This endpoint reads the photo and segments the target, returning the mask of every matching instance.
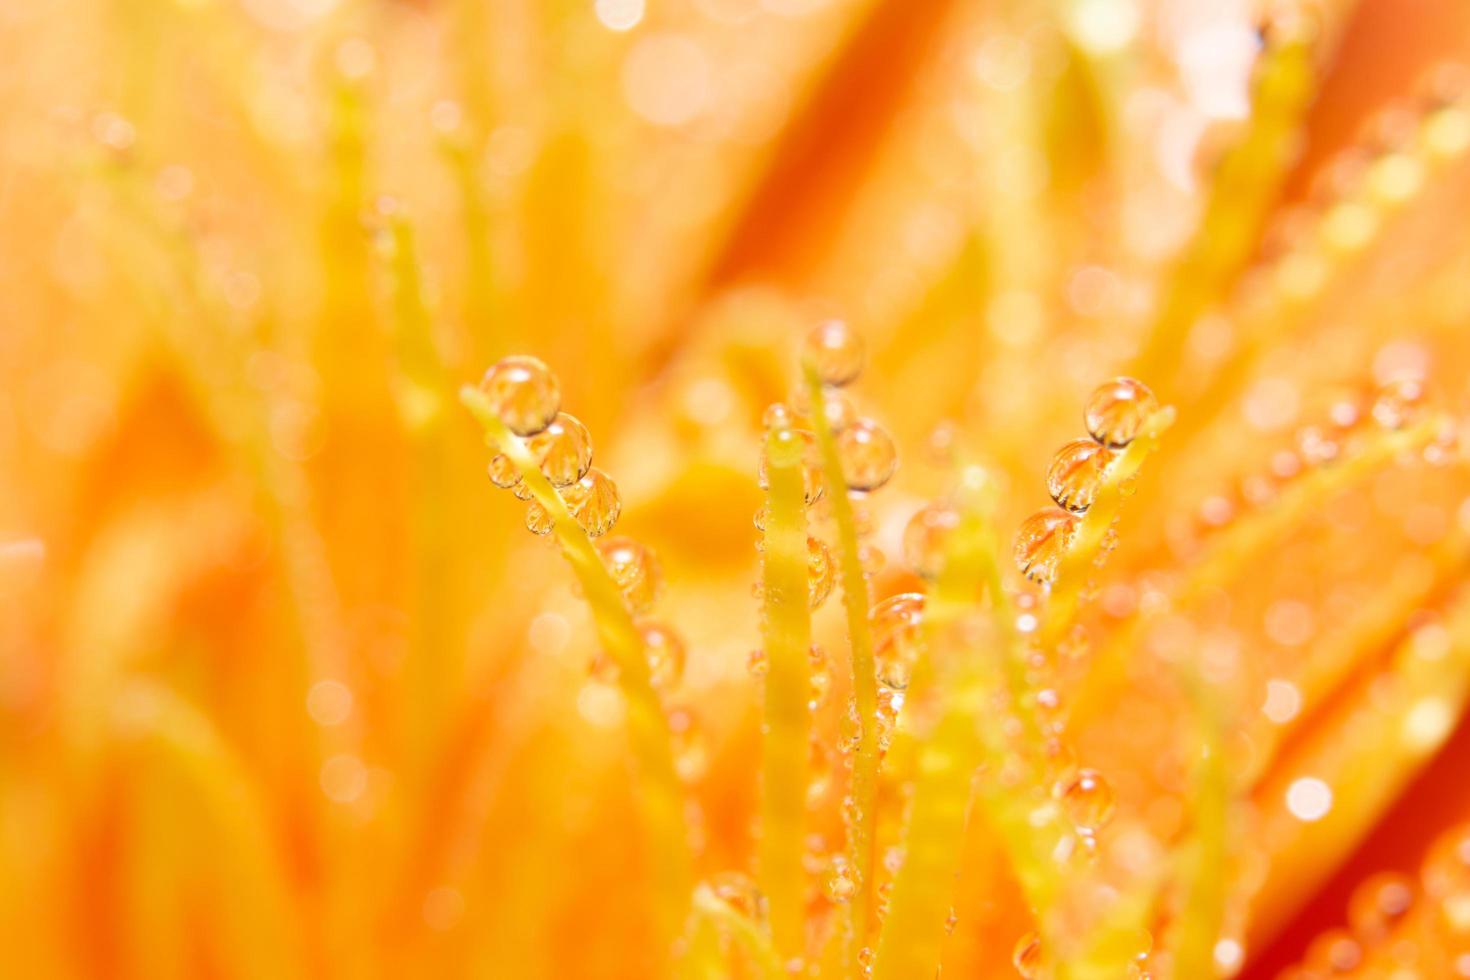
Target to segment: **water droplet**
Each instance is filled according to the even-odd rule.
[[[1057,507],[1047,507],[1037,512],[1021,524],[1015,543],[1014,556],[1018,567],[1030,580],[1043,584],[1050,583],[1054,578],[1075,532],[1078,522],[1077,516]]]
[[[768,472],[768,454],[774,452],[779,454],[789,451],[799,454],[803,478],[804,500],[807,505],[813,504],[822,496],[823,488],[821,468],[814,434],[809,431],[796,429],[784,429],[777,432],[775,438],[768,441],[761,458],[758,474],[758,482],[761,489],[769,489]],[[762,527],[765,518],[758,513],[757,526]]]
[[[757,924],[764,923],[767,912],[767,903],[764,895],[750,876],[739,871],[727,871],[710,876],[707,883],[713,894],[732,908]]]
[[[531,500],[527,505],[525,516],[526,527],[533,533],[539,536],[544,536],[550,534],[555,526],[552,516],[542,505],[539,501]]]
[[[1319,935],[1311,944],[1304,959],[1305,965],[1325,972],[1329,975],[1346,975],[1356,970],[1363,960],[1363,949],[1354,937],[1344,929],[1330,929]]]
[[[831,686],[831,671],[826,655],[820,646],[813,645],[809,648],[810,672],[810,690],[808,707],[814,710],[825,702]]]
[[[1034,980],[1039,977],[1042,964],[1042,944],[1038,933],[1031,931],[1021,936],[1013,949],[1012,962],[1018,974],[1027,980]]]
[[[666,688],[677,682],[682,675],[686,657],[684,643],[674,631],[665,625],[651,621],[641,621],[637,626],[644,648],[644,654],[648,662],[652,683],[657,687]]]
[[[832,319],[820,323],[806,335],[802,353],[824,384],[838,387],[846,385],[856,379],[862,369],[864,356],[862,338],[843,320]]]
[[[858,419],[837,435],[837,449],[845,482],[850,489],[868,492],[883,486],[892,477],[897,465],[897,451],[891,436],[872,419]]]
[[[1298,431],[1296,438],[1298,452],[1302,461],[1309,465],[1319,466],[1328,464],[1337,459],[1341,452],[1341,443],[1331,433],[1317,426],[1308,426]]]
[[[844,856],[837,855],[833,857],[827,880],[827,894],[833,902],[841,904],[849,902],[856,893],[859,885],[858,874]]]
[[[893,690],[907,689],[913,669],[925,647],[922,625],[925,597],[917,593],[902,593],[888,598],[872,607],[868,616],[873,637],[876,675],[880,685]]]
[[[593,467],[578,481],[563,489],[561,493],[573,517],[591,537],[598,537],[610,530],[616,522],[621,512],[621,502],[620,495],[613,480],[600,470]]]
[[[1421,876],[1426,894],[1440,900],[1451,897],[1470,899],[1470,822],[1452,828],[1437,838],[1428,851],[1423,866]]]
[[[480,383],[480,390],[487,396],[494,411],[511,431],[521,436],[531,436],[544,430],[557,415],[561,397],[557,379],[544,363],[533,357],[518,355],[502,359],[489,369]]]
[[[946,547],[954,530],[960,524],[960,515],[955,509],[943,503],[936,502],[928,505],[916,512],[906,526],[902,541],[904,559],[916,573],[929,580],[938,579],[944,563]]]
[[[767,655],[763,649],[755,649],[749,654],[747,660],[747,668],[751,675],[757,677],[763,677],[768,673],[769,665]]]
[[[1066,510],[1077,513],[1085,512],[1092,504],[1105,476],[1107,468],[1114,458],[1114,453],[1095,441],[1083,439],[1067,443],[1055,454],[1047,472],[1046,479],[1048,491],[1055,502]]]
[[[541,471],[554,486],[563,487],[576,482],[585,476],[592,463],[593,447],[590,434],[584,424],[569,414],[559,412],[547,427],[528,441],[528,447],[538,460]]]
[[[645,612],[654,604],[661,582],[659,568],[650,549],[635,540],[625,537],[614,537],[600,540],[596,546],[610,575],[635,613]]]
[[[763,426],[767,429],[788,429],[793,426],[795,416],[790,407],[783,403],[771,403],[765,410],[762,416]]]
[[[1413,378],[1401,378],[1389,382],[1381,387],[1376,394],[1371,409],[1371,414],[1376,423],[1385,429],[1396,430],[1410,426],[1422,413],[1425,393],[1421,382]]]
[[[510,491],[515,498],[522,501],[529,501],[533,499],[533,494],[528,484],[524,480],[520,480],[510,487]]]
[[[513,461],[506,455],[498,452],[490,461],[487,470],[491,482],[497,487],[503,489],[510,489],[521,482],[521,476]]]
[[[954,932],[959,920],[956,910],[951,906],[945,920],[945,931],[946,935],[950,935]]]
[[[677,708],[669,711],[668,720],[671,746],[674,757],[676,772],[683,781],[690,782],[697,780],[703,776],[708,766],[708,749],[703,729],[698,725],[692,712],[686,708]]]
[[[1111,449],[1119,449],[1127,446],[1136,437],[1144,422],[1158,407],[1158,402],[1150,389],[1135,379],[1120,377],[1104,384],[1094,391],[1086,403],[1085,422],[1087,430],[1094,440]]]
[[[1100,773],[1091,769],[1082,769],[1057,785],[1057,793],[1073,824],[1081,833],[1092,835],[1105,826],[1111,819],[1115,810],[1115,801],[1112,789]]]
[[[1415,890],[1413,881],[1406,875],[1390,872],[1384,872],[1367,877],[1354,891],[1348,905],[1348,920],[1357,935],[1367,941],[1377,941],[1386,937],[1408,914],[1414,902]]]
[[[825,544],[816,538],[809,537],[807,541],[808,553],[808,577],[810,608],[815,609],[822,605],[832,591],[836,577],[836,570],[829,550]]]

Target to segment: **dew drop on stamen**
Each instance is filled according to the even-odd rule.
[[[943,503],[936,502],[928,505],[916,512],[905,527],[902,544],[905,561],[920,576],[931,581],[938,578],[943,567],[946,548],[955,528],[959,525],[960,515],[955,509]]]
[[[665,688],[677,682],[682,675],[686,659],[685,644],[672,629],[658,622],[644,621],[637,624],[649,668],[651,680],[655,687]]]
[[[1042,963],[1042,944],[1038,933],[1031,931],[1020,937],[1013,949],[1012,962],[1018,974],[1026,980],[1034,980],[1039,976]]]
[[[556,416],[560,406],[560,389],[555,376],[545,364],[533,357],[518,355],[502,359],[487,371],[479,386],[498,416],[511,431],[523,437],[535,435],[547,427]]]
[[[539,536],[544,536],[550,534],[554,527],[554,521],[551,515],[539,501],[530,500],[527,505],[525,516],[526,527],[533,533]]]
[[[869,623],[872,631],[876,676],[882,686],[891,690],[903,690],[908,687],[914,666],[925,648],[922,624],[926,598],[920,593],[902,593],[888,598],[875,605],[869,613]]]
[[[621,512],[621,500],[615,482],[599,469],[592,468],[578,481],[560,491],[571,514],[589,536],[598,537],[610,530],[616,522]]]
[[[765,897],[751,877],[743,872],[727,871],[710,876],[707,883],[715,896],[756,924],[765,922],[767,912]]]
[[[660,573],[652,552],[639,542],[627,537],[614,537],[599,541],[596,546],[610,575],[635,613],[645,612],[654,604],[660,584]]]
[[[1453,896],[1470,901],[1470,822],[1457,826],[1442,834],[1431,846],[1424,861],[1421,877],[1426,894],[1440,900]]]
[[[1014,548],[1014,558],[1019,568],[1027,578],[1039,584],[1049,584],[1054,578],[1076,530],[1078,517],[1057,507],[1047,507],[1037,512],[1022,523],[1017,535]]]
[[[856,893],[859,884],[857,873],[844,856],[838,855],[833,858],[827,881],[827,896],[834,902],[840,904],[849,902]]]
[[[1048,491],[1055,502],[1066,510],[1076,513],[1085,512],[1092,504],[1105,476],[1107,468],[1115,454],[1095,441],[1083,439],[1068,443],[1057,452],[1048,468],[1046,478]]]
[[[1304,961],[1308,968],[1323,971],[1329,976],[1351,974],[1362,964],[1364,958],[1362,945],[1344,929],[1330,929],[1317,937],[1308,948]]]
[[[758,484],[762,490],[769,490],[768,455],[771,450],[778,453],[793,452],[799,458],[803,481],[804,502],[809,506],[813,504],[822,496],[823,490],[822,474],[814,434],[805,430],[783,428],[776,432],[775,445],[763,449],[758,472]],[[756,519],[758,528],[764,529],[765,516],[758,512]]]
[[[1375,422],[1384,429],[1397,430],[1409,426],[1422,414],[1424,398],[1423,385],[1416,379],[1404,378],[1391,381],[1381,386],[1375,396],[1370,413]]]
[[[521,476],[513,461],[506,455],[502,453],[497,453],[488,464],[487,471],[491,482],[497,487],[503,489],[511,489],[521,482]]]
[[[853,382],[862,370],[864,354],[861,337],[845,321],[834,319],[821,322],[807,334],[803,347],[803,356],[816,372],[823,384],[840,387]]]
[[[1081,769],[1058,784],[1057,794],[1074,826],[1083,834],[1093,835],[1108,824],[1115,810],[1115,801],[1111,787],[1100,773],[1091,769]]]
[[[872,419],[858,419],[838,433],[836,443],[844,479],[849,489],[867,492],[875,490],[887,483],[897,467],[897,450],[891,436]]]
[[[1358,885],[1351,897],[1348,907],[1348,920],[1355,934],[1367,941],[1377,941],[1387,936],[1410,912],[1415,898],[1415,885],[1408,876],[1392,872],[1384,872],[1370,876]]]
[[[836,577],[835,566],[828,548],[823,542],[810,536],[807,541],[808,555],[808,579],[810,608],[815,609],[822,605],[832,591]]]
[[[559,413],[545,429],[528,440],[528,447],[538,460],[541,471],[554,486],[563,487],[574,483],[584,477],[591,465],[593,453],[592,439],[584,424],[569,414]]]
[[[1145,420],[1157,410],[1158,402],[1151,390],[1136,379],[1121,377],[1104,384],[1093,392],[1086,403],[1084,417],[1087,430],[1093,439],[1110,449],[1123,449],[1137,436]]]

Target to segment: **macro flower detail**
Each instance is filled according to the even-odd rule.
[[[1281,980],[1470,978],[1470,237],[1470,8],[1457,0],[573,0],[57,0],[0,5],[0,270],[0,973],[9,978],[509,978],[513,980]]]

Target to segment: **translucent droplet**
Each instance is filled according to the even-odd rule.
[[[713,894],[732,908],[757,924],[764,923],[767,913],[767,905],[765,897],[751,876],[737,871],[729,871],[716,874],[709,878],[707,883]]]
[[[1437,838],[1427,853],[1422,869],[1421,877],[1426,895],[1442,900],[1450,896],[1460,897],[1470,900],[1470,822],[1452,828]]]
[[[906,526],[902,541],[904,559],[916,573],[929,580],[938,578],[944,563],[946,547],[955,528],[959,525],[960,515],[955,509],[945,504],[937,502],[926,506],[915,513]]]
[[[1422,383],[1410,377],[1391,381],[1381,387],[1376,394],[1371,409],[1371,414],[1376,423],[1385,429],[1396,430],[1410,426],[1422,413],[1425,395]]]
[[[827,657],[820,646],[812,645],[809,649],[809,669],[810,689],[808,705],[813,711],[826,701],[831,685],[831,672]]]
[[[1356,970],[1364,959],[1362,947],[1352,935],[1343,929],[1330,929],[1317,937],[1308,948],[1304,961],[1308,968],[1322,971],[1329,975],[1346,975]]]
[[[598,537],[610,530],[616,522],[621,512],[621,500],[615,482],[599,469],[592,468],[581,479],[560,491],[570,512],[590,537]]]
[[[1150,389],[1135,379],[1120,377],[1104,384],[1096,389],[1088,399],[1085,410],[1085,422],[1088,433],[1099,443],[1111,449],[1119,449],[1127,446],[1136,437],[1144,422],[1158,407],[1158,402]]]
[[[1013,949],[1012,962],[1018,974],[1027,980],[1034,980],[1039,977],[1042,964],[1042,943],[1038,933],[1031,931],[1020,937]]]
[[[793,427],[795,415],[789,406],[780,402],[770,404],[765,410],[762,417],[763,426],[768,429],[785,429]]]
[[[526,527],[533,533],[539,536],[544,536],[550,534],[554,527],[554,522],[550,513],[538,501],[530,500],[527,505],[525,516]]]
[[[922,625],[925,597],[917,593],[905,593],[892,596],[875,605],[870,611],[869,620],[873,638],[876,675],[880,684],[892,690],[905,690],[909,684],[913,669],[923,652],[925,646]]]
[[[517,355],[502,359],[489,369],[480,383],[480,390],[487,396],[494,411],[510,430],[520,436],[532,436],[546,428],[559,411],[561,397],[557,379],[544,363],[533,357]]]
[[[1308,465],[1319,466],[1328,464],[1337,459],[1341,452],[1341,444],[1333,434],[1317,426],[1308,426],[1298,431],[1296,438],[1298,452],[1302,461]]]
[[[645,612],[654,604],[660,584],[660,573],[652,552],[642,544],[630,538],[620,536],[601,540],[596,546],[610,575],[635,613]]]
[[[851,901],[859,886],[858,876],[856,871],[847,860],[845,856],[837,855],[833,857],[827,881],[827,894],[833,902],[841,904]]]
[[[821,467],[814,434],[806,430],[786,429],[778,432],[773,446],[768,443],[762,454],[758,475],[758,482],[761,489],[769,489],[767,457],[770,451],[782,452],[788,444],[799,456],[803,479],[804,500],[807,505],[815,503],[823,493]],[[757,527],[763,527],[763,517],[757,514]]]
[[[763,649],[755,649],[749,654],[747,660],[747,668],[751,675],[757,677],[763,677],[769,672],[769,664],[767,656]]]
[[[829,550],[825,544],[816,538],[809,537],[807,541],[808,553],[808,578],[810,607],[815,610],[825,601],[832,591],[836,577],[835,566]]]
[[[692,782],[702,777],[708,768],[708,749],[703,729],[697,723],[692,712],[686,708],[677,708],[669,712],[668,720],[671,746],[677,774],[686,782]]]
[[[857,419],[857,411],[851,399],[835,389],[826,389],[823,393],[823,410],[828,427],[834,434],[843,430]],[[806,387],[797,387],[791,394],[790,403],[798,423],[813,428],[809,422],[813,417],[811,395]]]
[[[851,383],[860,373],[863,365],[864,353],[861,337],[844,321],[833,319],[820,323],[807,334],[803,347],[803,356],[816,372],[824,384],[839,387]]]
[[[891,436],[872,419],[858,419],[841,431],[836,437],[837,449],[845,482],[850,489],[868,492],[883,486],[892,477],[897,465],[897,451]]]
[[[1112,789],[1100,773],[1091,769],[1082,769],[1058,784],[1058,795],[1074,826],[1084,834],[1094,834],[1107,825],[1115,811],[1115,801]]]
[[[502,489],[510,489],[521,482],[521,476],[513,461],[506,455],[498,452],[491,460],[488,466],[488,474],[491,481],[494,485]]]
[[[1375,942],[1384,938],[1407,916],[1413,905],[1415,897],[1414,881],[1405,875],[1389,871],[1369,876],[1355,888],[1348,905],[1348,920],[1354,932],[1365,941]]]
[[[563,487],[576,482],[585,476],[592,463],[593,449],[590,434],[583,423],[567,413],[558,413],[547,427],[528,441],[528,447],[538,460],[541,471],[554,486]]]
[[[1053,580],[1075,532],[1078,522],[1077,516],[1057,507],[1047,507],[1037,512],[1023,522],[1018,532],[1014,548],[1014,556],[1019,569],[1032,581],[1044,584]]]
[[[1107,469],[1115,454],[1095,441],[1083,439],[1067,443],[1054,456],[1046,475],[1047,488],[1053,500],[1064,509],[1077,513],[1085,512],[1092,504],[1105,476]]]
[[[510,491],[515,498],[522,501],[529,501],[533,499],[533,494],[528,484],[523,480],[518,480],[515,484],[510,487]]]
[[[686,656],[684,643],[673,630],[662,624],[651,621],[641,621],[637,626],[644,648],[644,654],[648,663],[652,682],[657,687],[667,688],[677,682],[682,675]]]

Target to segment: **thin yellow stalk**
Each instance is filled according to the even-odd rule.
[[[1225,769],[1222,721],[1218,707],[1209,700],[1201,678],[1196,673],[1189,684],[1201,734],[1202,752],[1197,764],[1194,790],[1190,798],[1193,821],[1192,842],[1188,850],[1184,906],[1175,951],[1176,976],[1210,976],[1214,971],[1214,950],[1225,913],[1226,816],[1229,799],[1229,779]]]
[[[1128,482],[1135,477],[1145,460],[1155,449],[1161,435],[1174,422],[1175,410],[1166,407],[1156,412],[1146,420],[1139,434],[1122,454],[1109,465],[1091,506],[1081,520],[1062,562],[1045,606],[1039,636],[1043,648],[1052,648],[1064,638],[1074,622],[1080,597],[1087,584],[1103,542],[1121,511]]]
[[[925,626],[935,691],[942,700],[941,717],[918,749],[918,770],[911,817],[905,833],[904,862],[897,875],[874,966],[874,980],[896,980],[933,976],[939,965],[944,936],[944,920],[952,900],[954,859],[962,847],[973,774],[984,754],[974,726],[987,714],[987,697],[995,692],[998,676],[992,664],[997,651],[966,651],[954,630],[981,601],[997,559],[993,532],[973,506],[968,506],[946,544],[943,571],[925,607]],[[989,683],[956,683],[977,673],[989,675]]]
[[[787,446],[774,431],[766,439],[768,519],[764,536],[763,627],[768,667],[765,688],[761,815],[758,866],[760,886],[768,901],[772,934],[776,946],[787,959],[801,955],[803,944],[804,877],[802,867],[803,835],[811,727],[810,690],[810,613],[806,519],[800,442]]]
[[[1249,259],[1262,225],[1287,174],[1299,135],[1299,123],[1315,89],[1314,44],[1298,39],[1266,50],[1257,69],[1250,126],[1244,138],[1222,159],[1201,221],[1170,282],[1169,290],[1130,373],[1141,378],[1162,379],[1179,378],[1178,366],[1190,328]],[[1173,398],[1177,392],[1165,391],[1163,395]]]
[[[699,916],[726,930],[739,944],[753,962],[763,980],[787,980],[787,975],[769,936],[754,922],[721,899],[705,885],[699,885],[694,892],[694,907]]]
[[[1170,597],[1169,608],[1177,612],[1191,607],[1208,591],[1225,586],[1242,574],[1249,565],[1304,522],[1336,494],[1371,475],[1400,456],[1424,448],[1440,430],[1442,419],[1434,416],[1406,429],[1377,433],[1351,457],[1308,472],[1289,485],[1270,505],[1245,515],[1221,533],[1206,555],[1189,570],[1181,584]],[[1147,617],[1139,616],[1114,634],[1112,640],[1098,651],[1085,684],[1078,693],[1071,717],[1086,720],[1102,709],[1123,682],[1124,665],[1129,653],[1138,648]]]
[[[645,784],[640,799],[648,826],[661,938],[671,944],[682,928],[687,915],[693,882],[692,861],[685,819],[684,793],[676,772],[668,724],[652,681],[642,642],[625,601],[592,543],[540,469],[532,453],[501,421],[482,392],[468,385],[461,388],[461,400],[485,430],[490,441],[515,464],[527,488],[552,517],[555,537],[580,584],[591,611],[600,640],[618,668],[620,686],[626,702],[630,742]]]
[[[216,833],[214,853],[226,865],[220,872],[239,901],[226,904],[226,925],[234,959],[244,976],[306,977],[305,954],[295,918],[292,889],[285,876],[282,858],[272,844],[264,807],[239,761],[235,759],[206,716],[169,690],[151,681],[131,680],[112,702],[111,720],[115,730],[158,752],[158,768],[180,774],[194,790],[193,799],[202,807],[208,827]]]
[[[872,639],[868,621],[869,601],[867,584],[858,555],[858,535],[835,440],[827,416],[825,392],[818,374],[809,366],[803,366],[804,378],[809,392],[814,423],[831,510],[837,527],[843,599],[849,635],[853,697],[857,708],[859,735],[852,769],[849,841],[858,882],[849,906],[846,965],[849,975],[860,975],[859,954],[866,940],[871,903],[874,856],[874,817],[880,761],[877,739],[877,684]]]

